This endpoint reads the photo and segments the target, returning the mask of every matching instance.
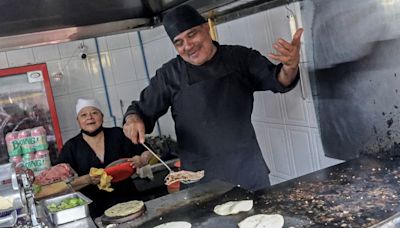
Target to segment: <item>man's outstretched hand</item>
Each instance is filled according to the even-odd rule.
[[[279,74],[278,79],[281,84],[285,86],[289,86],[296,76],[298,71],[298,67],[300,60],[301,37],[303,32],[303,28],[299,28],[293,36],[293,38],[290,43],[281,38],[279,38],[277,42],[273,44],[273,48],[278,52],[275,54],[271,53],[267,56],[272,59],[281,62],[283,66]]]

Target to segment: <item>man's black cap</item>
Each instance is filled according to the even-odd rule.
[[[206,23],[206,20],[192,7],[188,5],[183,5],[177,7],[166,14],[163,19],[163,24],[166,31],[172,42],[174,38],[181,33],[193,27]]]

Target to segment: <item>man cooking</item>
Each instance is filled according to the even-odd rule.
[[[299,29],[295,34],[291,43],[280,38],[273,46],[277,53],[269,54],[269,58],[282,63],[275,65],[257,51],[241,46],[221,45],[211,39],[208,23],[196,10],[187,5],[182,5],[169,12],[163,19],[163,24],[166,31],[179,55],[159,68],[148,86],[141,93],[139,101],[133,101],[129,107],[124,117],[125,121],[123,128],[125,135],[135,143],[145,143],[145,133],[151,133],[155,123],[159,117],[165,114],[170,106],[174,121],[178,144],[178,150],[182,165],[181,169],[193,171],[205,170],[205,176],[201,182],[217,179],[229,182],[249,190],[256,190],[270,186],[268,175],[269,170],[262,156],[251,121],[251,115],[253,108],[254,92],[269,90],[282,93],[291,90],[296,85],[299,78],[299,72],[298,68],[299,60],[300,40],[303,30]]]

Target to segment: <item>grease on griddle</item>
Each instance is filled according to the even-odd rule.
[[[328,227],[369,227],[379,222],[382,218],[392,216],[399,208],[399,197],[400,189],[392,186],[398,186],[400,175],[400,168],[393,170],[378,166],[374,167],[361,165],[355,169],[349,168],[337,169],[330,173],[328,178],[324,180],[317,180],[313,182],[298,182],[291,188],[287,188],[283,190],[270,192],[261,196],[267,206],[262,213],[277,213],[298,215],[310,218],[314,222],[308,227],[330,226]]]
[[[387,125],[387,128],[390,128],[392,126],[393,122],[394,122],[392,118],[391,118],[386,121]]]

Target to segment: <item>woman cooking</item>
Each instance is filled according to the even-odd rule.
[[[102,215],[106,209],[118,203],[135,199],[140,200],[144,197],[139,194],[130,178],[126,180],[116,183],[112,183],[113,192],[108,192],[100,189],[96,186],[100,181],[100,176],[90,176],[89,174],[91,167],[100,168],[104,168],[109,164],[121,158],[129,158],[135,168],[139,168],[147,164],[150,157],[150,153],[140,146],[134,144],[124,136],[122,129],[118,127],[108,128],[103,128],[103,114],[97,101],[92,99],[78,99],[76,106],[77,121],[81,131],[80,133],[65,143],[58,158],[58,163],[68,163],[77,173],[79,177],[75,179],[72,185],[75,190],[78,190],[94,201],[89,206],[91,216],[94,218]]]

